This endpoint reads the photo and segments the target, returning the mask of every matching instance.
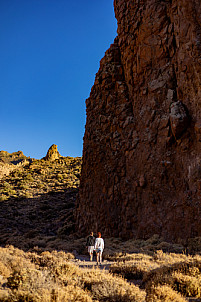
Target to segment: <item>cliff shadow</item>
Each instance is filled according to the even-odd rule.
[[[74,239],[75,223],[74,215],[75,203],[78,190],[70,188],[69,190],[65,190],[62,192],[49,192],[33,198],[16,198],[12,197],[7,200],[0,203],[0,246],[4,247],[7,245],[12,245],[25,251],[32,250],[64,250],[64,251],[69,249],[69,237]]]

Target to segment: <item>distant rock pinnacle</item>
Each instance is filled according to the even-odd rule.
[[[50,160],[52,161],[60,158],[61,156],[58,151],[57,149],[57,145],[53,144],[49,149],[46,156],[45,157],[46,160]]]

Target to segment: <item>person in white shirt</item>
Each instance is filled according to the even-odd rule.
[[[101,237],[101,233],[99,232],[98,231],[98,236],[95,241],[95,249],[97,257],[97,266],[100,262],[100,266],[102,262],[102,255],[104,247],[104,241]]]

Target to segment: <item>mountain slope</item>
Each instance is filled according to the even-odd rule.
[[[33,159],[29,160],[23,157],[23,160],[27,163],[24,165],[19,165],[8,175],[3,177],[0,181],[0,226],[1,230],[0,237],[0,245],[12,244],[26,250],[34,247],[34,246],[55,248],[59,241],[74,231],[74,216],[75,200],[77,195],[79,184],[79,179],[82,158],[63,157],[53,160],[48,160],[44,159],[38,160]],[[4,164],[12,164],[10,159],[16,161],[15,154],[4,153]]]

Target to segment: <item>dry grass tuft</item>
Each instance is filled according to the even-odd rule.
[[[186,302],[186,299],[176,292],[170,287],[166,285],[162,286],[153,286],[151,289],[150,293],[147,295],[146,300],[148,302],[162,302],[160,301],[167,302]]]
[[[83,274],[83,279],[85,286],[88,290],[92,291],[93,295],[93,298],[99,301],[115,301],[113,302],[122,301],[145,301],[145,291],[141,290],[134,285],[127,282],[122,278],[115,276],[105,272],[104,273],[98,270],[93,270]]]

